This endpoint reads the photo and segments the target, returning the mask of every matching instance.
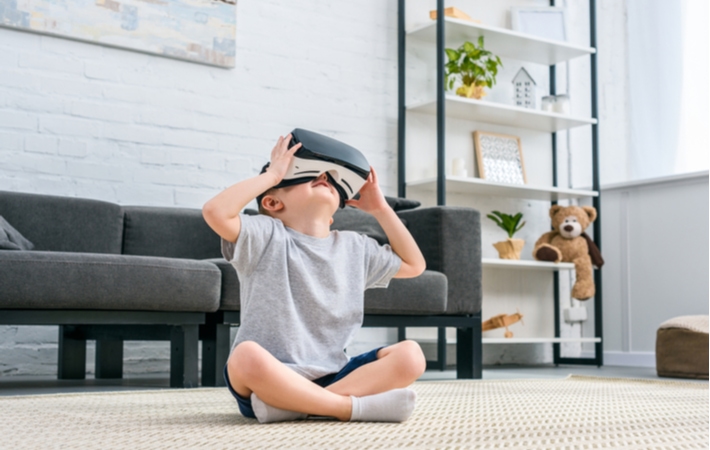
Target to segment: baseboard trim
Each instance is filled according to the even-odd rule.
[[[656,361],[655,352],[630,352],[604,351],[604,365],[615,366],[644,367],[656,367]],[[583,351],[581,355],[582,358],[593,358],[595,352]]]

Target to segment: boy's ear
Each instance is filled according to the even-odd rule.
[[[279,211],[284,208],[284,204],[276,196],[270,195],[266,195],[262,200],[261,205],[264,209],[270,212],[274,212]]]
[[[332,225],[334,221],[334,220],[331,216],[329,223],[329,225]]]

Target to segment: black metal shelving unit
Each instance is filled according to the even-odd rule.
[[[445,29],[444,0],[437,0],[436,38],[437,106],[436,116],[437,136],[437,170],[436,185],[437,205],[446,205],[445,146],[445,133],[446,110],[444,74],[445,70]],[[599,136],[597,92],[597,65],[596,0],[589,0],[590,45],[595,51],[590,54],[591,100],[591,116],[594,122],[591,126],[592,148],[592,190],[599,194],[591,199],[598,215],[593,224],[593,240],[601,250],[601,204],[599,168]],[[405,25],[406,0],[398,0],[398,185],[398,196],[406,197],[406,74],[406,44],[407,36]],[[595,270],[594,274],[596,289],[594,300],[594,318],[595,338],[601,338],[601,342],[595,342],[595,356],[591,358],[572,358],[560,356],[560,343],[553,343],[553,364],[603,365],[602,312],[602,275],[600,270]],[[555,337],[560,338],[559,273],[554,271],[554,305]],[[553,186],[557,188],[557,155],[556,132],[552,132],[551,140],[553,181]],[[549,65],[550,78],[549,88],[551,96],[556,93],[556,65]],[[439,359],[441,368],[445,367],[445,351],[442,355],[442,338],[445,334],[441,328],[439,334]],[[554,0],[550,0],[550,6],[555,6]]]

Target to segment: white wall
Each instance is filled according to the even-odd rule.
[[[93,198],[127,204],[197,207],[222,188],[256,173],[265,161],[277,137],[298,126],[326,133],[361,148],[379,172],[385,193],[396,194],[397,48],[395,0],[361,0],[357,2],[238,0],[236,68],[229,70],[0,27],[0,189]],[[627,180],[627,92],[625,0],[598,4],[599,99],[602,179],[604,183]],[[0,327],[0,375],[56,373],[56,327]],[[589,127],[558,134],[561,185],[589,186]],[[457,0],[450,3],[491,25],[509,27],[508,5],[549,5],[545,0],[490,2],[479,0]],[[126,372],[167,371],[167,347],[160,343],[136,343],[126,345]],[[576,113],[588,114],[588,57],[570,63],[570,91]],[[525,142],[526,162],[540,171],[528,175],[549,183],[549,137]],[[572,42],[588,45],[587,2],[569,2]],[[356,349],[368,349],[378,341],[393,339],[392,333],[368,329],[359,335]],[[411,13],[426,21],[434,0],[409,1]],[[531,239],[546,229],[546,218],[538,214],[526,227]],[[540,283],[522,277],[511,296],[530,303],[536,300],[524,292],[527,282]],[[566,92],[565,65],[558,68],[558,93]],[[568,142],[575,168],[570,182],[566,174]],[[551,313],[549,309],[527,310],[548,323]],[[467,134],[464,148],[450,147],[451,155],[472,150]],[[500,87],[509,84],[513,64],[499,78]],[[538,70],[540,86],[547,87],[546,70]],[[534,291],[547,294],[550,286]],[[487,223],[483,233],[494,232]]]
[[[603,278],[603,318],[605,359],[607,364],[655,366],[655,342],[658,326],[663,322],[676,316],[708,314],[709,226],[708,171],[696,173],[607,186],[603,188],[602,221],[603,254],[606,263],[602,270]]]

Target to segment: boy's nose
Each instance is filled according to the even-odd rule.
[[[317,179],[322,179],[327,181],[327,174],[328,173],[324,172],[318,176]]]

